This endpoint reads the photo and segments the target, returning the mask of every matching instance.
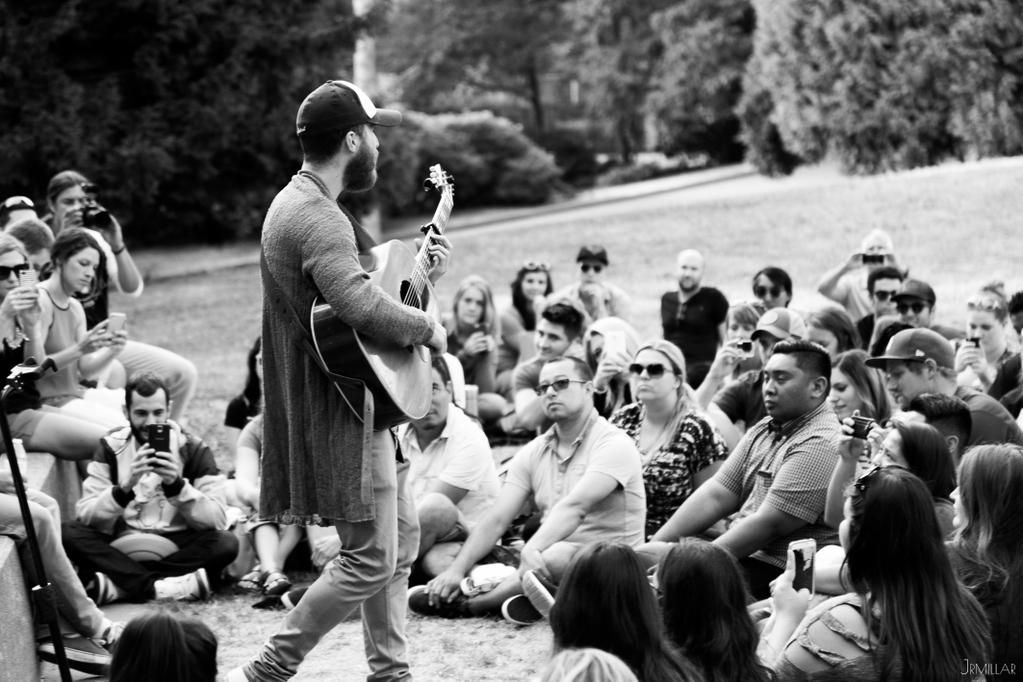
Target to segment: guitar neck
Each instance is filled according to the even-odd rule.
[[[442,234],[453,208],[453,198],[449,188],[445,188],[433,215],[432,222],[432,229],[428,231],[417,254],[415,267],[410,281],[420,295],[427,281],[430,265],[430,259],[428,253],[432,233]]]

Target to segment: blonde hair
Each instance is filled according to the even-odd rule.
[[[458,315],[457,311],[458,305],[464,293],[471,288],[477,289],[483,297],[483,311],[480,321],[481,329],[486,333],[496,337],[500,337],[500,322],[494,304],[492,290],[488,282],[482,277],[478,275],[469,275],[460,281],[453,298],[451,323],[450,331],[458,331]]]
[[[594,648],[581,648],[577,649],[565,649],[554,655],[539,678],[539,682],[638,682],[638,678],[622,660],[613,654]]]
[[[679,380],[679,385],[676,391],[678,398],[676,409],[676,417],[692,412],[697,410],[698,402],[694,391],[688,383],[686,376],[686,365],[684,356],[680,349],[672,342],[661,339],[654,339],[646,342],[639,348],[633,356],[633,361],[644,350],[652,350],[664,356],[669,362],[672,367],[673,372]]]

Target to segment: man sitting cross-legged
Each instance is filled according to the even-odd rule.
[[[630,438],[598,415],[593,405],[592,371],[582,360],[566,357],[548,361],[541,369],[538,390],[544,413],[554,424],[549,430],[522,448],[513,458],[496,503],[473,530],[449,568],[425,585],[409,591],[409,607],[420,614],[459,617],[501,612],[511,622],[523,624],[540,620],[541,614],[523,594],[523,582],[539,577],[549,584],[557,584],[574,554],[588,543],[598,540],[636,545],[643,540],[645,499],[640,456]],[[475,563],[487,555],[526,503],[532,500],[542,513],[541,525],[522,548],[519,571],[504,579],[494,590],[467,598],[459,586]]]
[[[102,438],[83,485],[83,495],[76,507],[77,520],[63,525],[63,541],[69,557],[77,564],[92,597],[99,604],[122,599],[141,602],[152,598],[203,599],[210,595],[210,579],[218,582],[222,569],[234,560],[238,547],[237,538],[226,529],[224,477],[220,474],[210,448],[168,420],[169,408],[166,386],[161,378],[149,372],[132,377],[125,387],[126,412],[130,425],[114,430]],[[124,532],[154,534],[172,541],[178,548],[160,560],[139,562],[110,544]],[[169,451],[157,451],[148,443],[147,426],[166,423],[170,426]]]

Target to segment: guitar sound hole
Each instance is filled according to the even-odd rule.
[[[400,285],[400,297],[401,301],[418,309],[422,310],[423,306],[421,296],[418,292],[413,291],[410,296],[411,283],[407,280],[403,280]]]

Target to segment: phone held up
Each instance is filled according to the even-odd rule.
[[[880,265],[884,263],[885,259],[884,254],[862,254],[862,263],[865,265]]]
[[[114,312],[109,314],[107,321],[107,331],[113,333],[121,331],[125,328],[126,320],[126,314]]]
[[[170,452],[170,426],[165,423],[160,424],[149,424],[146,426],[148,443],[156,452]]]
[[[753,341],[749,340],[739,340],[735,342],[735,346],[738,351],[748,354],[752,354],[753,350]]]
[[[788,550],[791,555],[795,569],[792,586],[795,591],[808,589],[812,597],[815,591],[814,578],[814,564],[817,547],[815,539],[809,538],[790,542]]]
[[[19,285],[27,287],[35,287],[38,281],[38,276],[36,272],[31,266],[26,269],[21,271],[19,278]]]

